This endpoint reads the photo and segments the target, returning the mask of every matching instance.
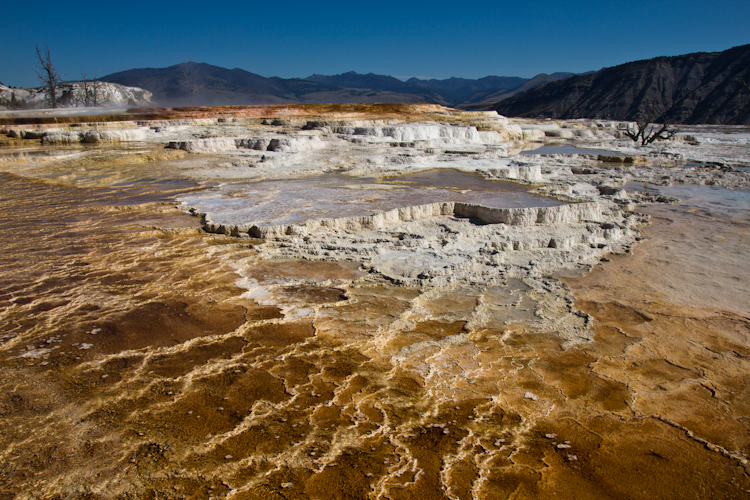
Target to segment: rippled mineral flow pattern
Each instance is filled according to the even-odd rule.
[[[736,250],[746,260],[749,250],[733,230],[748,223],[692,216],[676,207],[658,215],[638,258],[619,257],[587,277],[568,280],[586,316],[517,279],[488,287],[459,286],[447,290],[394,287],[366,280],[355,262],[269,261],[248,243],[199,233],[196,221],[160,203],[135,204],[123,194],[55,185],[3,174],[0,190],[3,257],[0,278],[0,420],[0,495],[4,498],[488,498],[747,498],[750,484],[747,474],[748,311],[723,312],[704,304],[701,309],[677,307],[685,297],[638,292],[665,268],[641,268],[682,240],[677,256],[689,264],[695,251],[685,246],[684,231],[702,233],[703,266],[718,262]],[[595,321],[592,342],[568,347],[556,334],[532,328],[541,303],[585,330]],[[240,268],[266,292],[251,299],[236,284]]]

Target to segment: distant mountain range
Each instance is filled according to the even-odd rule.
[[[191,91],[185,77],[186,71],[190,80],[196,75],[192,105],[405,102],[426,102],[467,109],[493,109],[506,116],[562,119],[591,118],[619,120],[633,120],[645,117],[653,107],[657,115],[677,124],[750,124],[750,92],[740,81],[750,82],[750,44],[717,53],[700,53],[638,61],[583,74],[561,73],[541,74],[531,79],[493,76],[476,79],[451,78],[442,80],[412,78],[404,82],[391,76],[351,72],[330,76],[314,74],[306,78],[268,78],[239,69],[228,69],[201,63],[186,63],[165,68],[132,69],[103,77],[103,81],[146,89],[153,94],[153,102],[159,105],[176,106],[189,104]]]
[[[227,69],[203,63],[190,62],[165,68],[132,69],[102,77],[102,81],[142,88],[152,92],[154,102],[160,105],[178,106],[190,104],[190,86],[185,77],[186,72],[190,81],[196,75],[192,105],[232,105],[310,103],[425,102],[455,107],[476,104],[489,104],[532,87],[574,75],[570,73],[541,74],[532,79],[490,76],[475,80],[459,78],[421,80],[414,77],[405,82],[390,76],[350,72],[339,75],[326,76],[316,74],[303,79],[268,78],[240,69]]]
[[[472,106],[471,109],[493,109],[506,116],[521,117],[574,119],[579,118],[595,118],[619,120],[633,120],[645,117],[654,104],[657,116],[665,116],[670,123],[683,124],[750,124],[750,92],[740,81],[750,84],[750,44],[715,53],[696,53],[671,57],[661,57],[619,65],[588,74],[575,76],[534,88],[491,105]]]

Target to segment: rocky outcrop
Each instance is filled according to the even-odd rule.
[[[633,62],[546,84],[502,101],[484,109],[494,109],[505,116],[534,118],[538,117],[567,119],[595,118],[630,121],[643,118],[649,114],[652,103],[656,104],[656,116],[665,115],[671,123],[694,124],[750,124],[750,94],[738,80],[750,81],[750,44],[717,53],[697,53],[673,57],[665,57]]]
[[[204,220],[204,227],[208,232],[239,236],[245,234],[255,237],[264,238],[286,235],[333,231],[355,231],[381,229],[389,225],[441,216],[450,216],[473,219],[486,224],[503,224],[520,227],[524,227],[542,224],[562,224],[601,219],[601,208],[598,202],[583,203],[548,207],[510,208],[492,208],[479,205],[456,202],[445,202],[406,207],[366,216],[311,220],[301,224],[264,225],[259,226],[252,222],[240,225],[215,223],[208,214],[201,214]]]

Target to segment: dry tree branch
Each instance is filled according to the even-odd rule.
[[[83,88],[82,91],[84,95],[77,97],[77,102],[82,104],[86,107],[97,107],[98,103],[99,86],[98,75],[101,70],[97,71],[92,80],[87,80],[87,73],[81,71]]]
[[[664,123],[658,128],[651,124],[655,119],[657,115],[655,101],[652,101],[648,116],[645,120],[636,120],[636,128],[632,129],[630,125],[623,131],[626,136],[635,142],[640,142],[644,146],[650,144],[656,140],[666,140],[672,138],[678,130],[671,126],[667,118],[665,112],[659,119]]]
[[[83,71],[81,72],[83,89],[82,90],[83,94],[78,96],[76,100],[76,104],[82,103],[84,107],[88,107],[90,104],[90,97],[89,82],[87,79],[87,74]]]
[[[92,81],[93,83],[93,107],[97,107],[98,103],[99,83],[98,79],[98,75],[101,71],[102,70],[98,70],[95,74],[95,75]]]
[[[198,85],[197,82],[200,75],[200,70],[196,69],[190,73],[189,62],[184,62],[180,64],[182,70],[185,83],[190,93],[190,105],[192,105],[195,92],[205,85]]]
[[[53,108],[57,108],[58,101],[57,98],[57,88],[61,81],[63,75],[58,72],[53,63],[48,46],[44,42],[44,50],[40,50],[37,44],[35,45],[37,57],[37,64],[39,71],[35,70],[36,75],[46,88],[48,102]]]

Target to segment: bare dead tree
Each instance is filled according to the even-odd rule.
[[[76,99],[76,105],[81,104],[85,107],[89,107],[90,97],[89,83],[87,79],[87,75],[85,72],[81,72],[82,81],[81,82],[82,88]]]
[[[98,70],[97,72],[92,80],[88,80],[86,72],[81,72],[82,78],[82,92],[80,92],[76,99],[76,105],[80,104],[86,107],[96,107],[98,104],[98,85],[99,83],[97,79],[99,72]]]
[[[200,70],[194,67],[192,72],[190,68],[191,62],[182,62],[180,66],[182,70],[185,84],[190,94],[190,106],[193,102],[193,97],[197,90],[205,85],[198,85],[198,79],[200,75]]]
[[[44,50],[40,50],[38,46],[35,45],[37,56],[37,67],[40,69],[34,71],[41,82],[42,81],[46,90],[48,104],[53,108],[57,108],[58,101],[57,96],[57,88],[61,81],[62,75],[55,67],[50,55],[49,47],[44,42]]]
[[[95,74],[93,80],[92,79],[93,91],[93,105],[94,107],[98,106],[99,85],[98,76],[101,70],[98,70]]]
[[[678,130],[671,126],[665,114],[657,118],[656,103],[652,102],[650,110],[645,120],[636,120],[636,124],[634,130],[629,124],[623,133],[635,142],[641,142],[641,145],[645,145],[650,144],[656,140],[666,140],[672,138]],[[655,120],[662,121],[661,127]]]

